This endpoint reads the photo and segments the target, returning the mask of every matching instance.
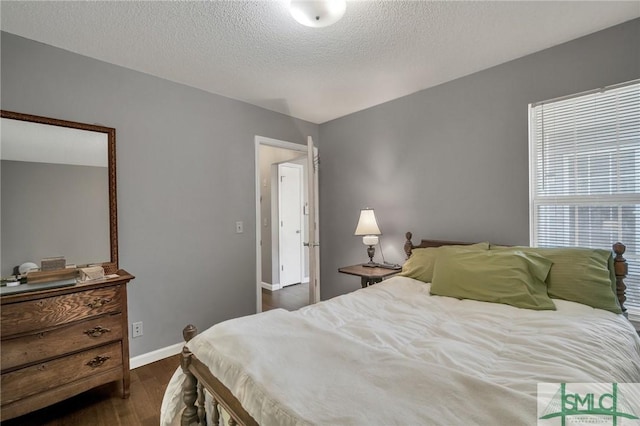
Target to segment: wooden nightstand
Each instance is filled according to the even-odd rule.
[[[401,272],[401,270],[395,270],[377,267],[366,267],[361,264],[343,267],[338,269],[338,272],[361,277],[361,286],[364,288],[370,285],[381,282],[385,278],[395,275]]]

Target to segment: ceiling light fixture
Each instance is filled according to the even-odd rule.
[[[310,27],[319,28],[328,26],[334,24],[343,17],[346,9],[346,0],[291,0],[290,5],[290,12],[294,19],[301,24]]]

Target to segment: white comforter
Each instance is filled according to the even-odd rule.
[[[434,296],[429,296],[429,285],[405,277],[394,277],[380,284],[293,312],[275,310],[218,324],[198,335],[188,346],[237,397],[248,412],[262,425],[472,425],[536,425],[536,386],[540,382],[613,383],[640,382],[640,340],[627,320],[612,313],[565,301],[555,300],[558,311],[531,311],[504,305]],[[169,385],[163,403],[161,425],[172,424],[181,411],[180,388],[183,377],[178,369]]]

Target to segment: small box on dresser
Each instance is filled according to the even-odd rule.
[[[104,279],[62,288],[37,291],[1,297],[1,357],[0,416],[2,421],[19,416],[49,405],[108,382],[120,381],[123,399],[129,396],[129,359],[127,301],[127,283],[135,277],[120,269],[116,278]]]

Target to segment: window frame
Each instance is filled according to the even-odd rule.
[[[605,206],[609,207],[635,205],[640,207],[640,187],[631,193],[575,195],[576,191],[569,195],[538,195],[538,147],[535,109],[543,105],[585,96],[600,92],[604,92],[619,88],[636,85],[640,91],[640,78],[631,81],[540,102],[528,104],[528,127],[529,183],[529,206],[530,246],[538,246],[540,237],[539,231],[540,217],[539,213],[539,206],[567,206],[571,207],[590,206]],[[629,319],[640,322],[640,306],[626,306]],[[629,263],[640,263],[640,252],[638,253],[626,253],[625,257]],[[581,152],[576,149],[575,153],[579,155],[596,156],[598,148],[590,147]],[[625,243],[622,233],[622,227],[618,227],[618,241]],[[640,288],[634,284],[636,294],[640,292]],[[635,235],[638,239],[639,228],[635,228]],[[600,153],[608,151],[600,147]],[[612,245],[617,241],[611,241]],[[626,283],[628,288],[630,283]],[[620,174],[619,170],[615,172]]]

